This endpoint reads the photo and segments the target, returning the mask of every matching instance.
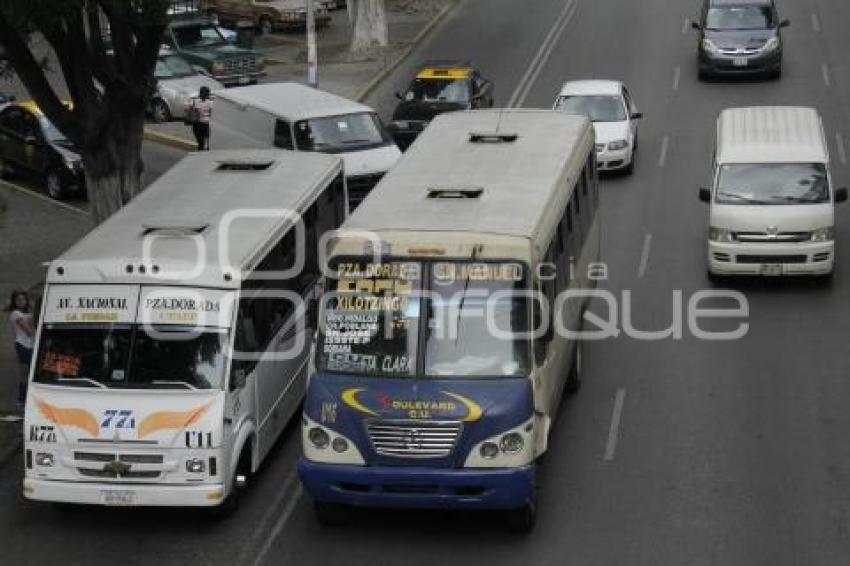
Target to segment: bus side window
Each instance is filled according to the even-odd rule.
[[[291,127],[288,122],[278,119],[275,124],[274,141],[274,146],[279,148],[292,150],[294,147],[292,137]]]

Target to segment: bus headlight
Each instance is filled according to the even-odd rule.
[[[811,236],[811,241],[816,242],[823,242],[830,241],[834,240],[834,227],[825,227],[812,231]]]
[[[54,455],[50,453],[39,452],[36,455],[35,461],[37,466],[44,467],[53,467],[55,462]]]
[[[486,439],[473,447],[466,459],[463,467],[472,468],[505,467],[523,466],[530,463],[534,457],[533,451],[534,441],[534,417],[531,418],[518,426]]]
[[[356,444],[343,435],[325,426],[314,421],[305,414],[302,417],[302,446],[305,459],[314,462],[334,464],[365,465],[365,462]]]
[[[202,459],[196,458],[192,458],[186,460],[185,466],[188,473],[198,474],[199,473],[204,473],[206,470],[206,462]]]
[[[322,428],[314,427],[309,430],[308,434],[308,438],[314,447],[323,450],[327,447],[330,442],[329,436]]]

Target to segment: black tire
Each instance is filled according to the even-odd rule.
[[[520,508],[509,510],[505,512],[505,518],[508,528],[513,532],[521,534],[528,534],[533,530],[536,523],[536,503],[534,499]]]
[[[58,200],[62,200],[65,196],[66,190],[60,174],[54,169],[49,169],[45,176],[45,185],[48,196],[53,199]]]
[[[350,515],[350,508],[344,504],[320,501],[314,501],[314,510],[319,523],[325,526],[343,526],[349,521]]]
[[[172,119],[171,111],[165,101],[159,98],[154,98],[151,103],[151,116],[154,122],[161,123],[170,122]]]
[[[271,35],[274,31],[274,24],[272,20],[267,16],[261,16],[258,22],[258,30],[261,35]]]
[[[0,158],[0,179],[8,179],[14,177],[14,171],[11,165],[4,159]]]
[[[635,159],[636,157],[633,151],[631,158],[631,160],[629,163],[623,170],[624,174],[628,175],[632,175],[634,173],[635,167]]]
[[[706,81],[710,78],[708,72],[702,69],[699,69],[698,74],[698,79],[701,81]]]
[[[576,393],[580,390],[582,382],[581,378],[582,362],[582,351],[581,342],[577,341],[575,347],[573,362],[571,365],[565,386],[565,393],[568,395],[572,395]]]

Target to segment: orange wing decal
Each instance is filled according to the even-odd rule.
[[[211,406],[212,402],[205,404],[185,412],[175,411],[162,411],[153,413],[144,418],[139,425],[138,434],[138,438],[143,438],[161,430],[175,429],[180,430],[189,426],[197,422]]]
[[[96,439],[99,435],[99,428],[97,419],[90,413],[82,409],[74,408],[63,408],[51,405],[41,399],[35,398],[36,405],[41,414],[49,421],[59,426],[72,426],[80,429],[88,433]]]

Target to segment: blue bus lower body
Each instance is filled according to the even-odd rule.
[[[535,468],[533,464],[515,468],[467,468],[461,469],[402,467],[379,467],[317,463],[301,458],[298,465],[299,476],[307,492],[318,501],[366,507],[501,509],[512,509],[519,508],[532,501],[534,492]]]

